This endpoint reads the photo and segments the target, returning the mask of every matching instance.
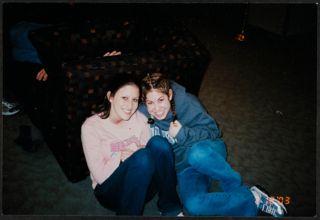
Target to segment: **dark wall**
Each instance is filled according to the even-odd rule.
[[[317,4],[251,4],[248,10],[248,24],[252,25],[259,28],[281,35],[287,36],[301,34],[311,32],[316,32],[317,26]]]
[[[241,28],[245,18],[248,23],[266,30],[278,33],[286,32],[290,34],[294,34],[305,30],[316,32],[317,18],[317,8],[315,4],[256,4],[252,3],[248,4],[244,3],[204,3],[206,4],[192,3],[166,4],[150,3],[78,3],[3,3],[3,14],[4,28],[11,24],[22,20],[49,23],[76,22],[76,23],[94,19],[117,19],[117,17],[131,17],[140,18],[147,21],[149,17],[153,19],[158,18],[169,18],[182,20],[185,19],[196,19],[200,17],[205,17],[207,21],[224,26],[233,26]]]
[[[229,19],[235,16],[241,17],[243,13],[244,4],[150,4],[142,3],[138,4],[128,3],[117,4],[113,3],[77,3],[73,4],[65,3],[6,3],[3,5],[4,13],[4,20],[11,23],[21,20],[34,21],[48,23],[64,22],[65,21],[80,22],[87,19],[106,17],[114,18],[126,16],[162,18],[162,17],[183,18],[189,18],[201,16],[209,16],[215,19]]]

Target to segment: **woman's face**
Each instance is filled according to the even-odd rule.
[[[172,98],[172,92],[171,88],[169,91],[169,95],[163,93],[156,89],[154,89],[147,92],[146,96],[146,100],[145,102],[149,113],[155,117],[156,119],[161,120],[165,119],[167,115],[171,108],[171,106],[170,102]]]
[[[122,87],[112,96],[110,91],[107,94],[108,100],[110,101],[111,105],[110,113],[109,118],[115,123],[120,123],[120,122],[125,120],[125,121],[130,119],[130,118],[138,108],[139,94],[139,88],[135,85],[126,85]]]

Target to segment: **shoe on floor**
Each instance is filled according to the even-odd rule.
[[[182,211],[178,213],[177,212],[173,212],[165,213],[160,212],[160,215],[166,217],[184,217],[184,215]]]
[[[250,189],[252,193],[259,196],[260,201],[258,205],[258,209],[265,213],[269,214],[275,217],[283,217],[285,213],[287,211],[284,205],[279,201],[277,199],[271,198],[269,196],[256,186],[254,186],[250,188]]]
[[[181,212],[175,217],[184,217],[184,216],[183,212]]]
[[[16,114],[20,111],[19,105],[16,103],[10,103],[4,100],[2,100],[2,115],[6,116],[10,116]]]

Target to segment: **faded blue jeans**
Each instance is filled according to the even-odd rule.
[[[97,185],[94,190],[94,194],[101,205],[111,210],[115,211],[117,215],[142,215],[145,204],[152,199],[157,192],[159,199],[157,205],[162,215],[167,216],[176,216],[182,209],[176,190],[176,175],[174,167],[174,158],[171,146],[167,140],[159,136],[155,136],[149,140],[145,148],[138,150],[122,163],[118,167],[109,178],[104,181],[101,185]]]
[[[255,199],[249,188],[243,185],[239,173],[233,170],[226,160],[226,147],[223,141],[219,139],[216,140],[208,140],[200,141],[193,145],[190,150],[188,156],[188,162],[190,166],[183,170],[177,174],[178,182],[178,191],[180,198],[185,210],[186,214],[196,216],[200,215],[209,216],[257,216],[257,207],[255,203]],[[222,192],[210,192],[210,188],[213,180],[218,181]]]

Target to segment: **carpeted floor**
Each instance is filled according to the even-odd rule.
[[[306,35],[285,38],[259,29],[248,30],[248,40],[244,42],[238,42],[233,39],[234,35],[240,31],[239,25],[222,25],[217,21],[213,21],[204,17],[195,17],[183,20],[185,24],[193,31],[209,50],[212,56],[212,60],[206,72],[200,91],[199,97],[211,115],[215,118],[223,132],[223,137],[228,147],[228,160],[235,170],[242,175],[244,184],[250,185],[257,184],[263,185],[271,194],[283,200],[287,207],[289,216],[314,216],[316,212],[316,75],[316,36]],[[16,115],[3,118],[3,213],[17,215],[113,215],[113,213],[99,205],[93,195],[89,178],[77,183],[72,183],[68,181],[46,144],[41,141],[41,135],[33,125],[32,130],[34,139],[39,140],[39,150],[34,153],[27,153],[13,142],[18,135],[20,125],[32,125],[26,114],[22,112]],[[158,216],[154,198],[147,206],[144,215],[149,216]]]

